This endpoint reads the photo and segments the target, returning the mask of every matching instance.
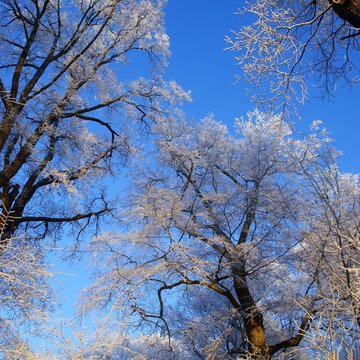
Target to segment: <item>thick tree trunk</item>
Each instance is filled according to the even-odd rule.
[[[270,359],[268,352],[268,347],[266,343],[265,329],[264,327],[263,316],[261,312],[258,308],[255,301],[250,293],[246,277],[245,264],[243,260],[233,266],[233,274],[234,286],[241,308],[241,315],[244,321],[245,328],[248,344],[248,350],[250,354],[254,359],[265,360]]]
[[[342,19],[346,21],[350,24],[355,28],[360,30],[360,0],[329,0],[329,2],[332,6],[333,9],[338,16]]]

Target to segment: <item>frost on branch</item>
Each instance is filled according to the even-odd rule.
[[[123,226],[121,234],[105,234],[94,239],[91,248],[93,252],[94,284],[83,294],[82,311],[104,309],[135,330],[145,334],[156,331],[169,338],[169,349],[173,341],[180,341],[188,351],[201,358],[235,357],[257,359],[282,358],[305,348],[323,358],[333,350],[348,353],[357,349],[359,332],[358,287],[359,255],[359,184],[356,176],[340,172],[336,163],[338,152],[331,147],[327,133],[316,123],[308,137],[293,136],[290,127],[277,116],[270,117],[256,111],[237,123],[235,136],[211,116],[196,124],[173,118],[156,123],[156,159],[149,163],[139,162],[132,171],[134,180],[128,203],[120,214]]]
[[[269,108],[287,113],[296,112],[296,107],[305,100],[308,95],[308,89],[316,86],[322,96],[330,96],[334,94],[337,86],[344,83],[350,86],[357,84],[359,72],[358,56],[359,52],[359,44],[360,4],[358,0],[341,0],[337,1],[319,0],[302,0],[290,1],[268,0],[245,1],[245,4],[239,13],[246,23],[239,29],[232,30],[232,35],[225,37],[230,49],[236,52],[236,59],[241,69],[239,73],[239,79],[244,78],[249,82],[255,103],[264,107],[267,112]]]
[[[34,248],[43,255],[50,239],[56,242],[63,238],[65,228],[69,243],[78,245],[87,230],[98,232],[100,221],[114,208],[101,182],[122,167],[138,144],[139,130],[150,129],[159,116],[163,117],[169,107],[189,98],[189,94],[185,92],[173,81],[167,82],[162,79],[162,72],[169,54],[169,40],[164,28],[163,0],[2,0],[0,4],[0,190],[0,262],[11,252],[32,257]],[[141,65],[142,72],[134,73],[131,67],[131,61]],[[14,241],[18,232],[26,234],[26,241]],[[15,327],[18,312],[14,312],[12,321]],[[40,288],[34,285],[34,297]],[[26,269],[26,277],[32,273]],[[38,293],[38,298],[47,301]],[[30,296],[25,300],[31,304]]]
[[[6,234],[10,236],[22,224],[34,229],[37,237],[44,237],[52,227],[65,223],[76,223],[81,232],[90,222],[109,212],[110,206],[104,194],[93,185],[123,165],[135,145],[136,130],[151,126],[159,116],[163,116],[167,105],[189,99],[189,94],[183,91],[174,81],[166,82],[160,77],[167,58],[169,42],[163,23],[163,1],[145,1],[139,0],[39,1],[13,0],[0,2],[1,24],[0,97],[0,161],[0,194],[3,205],[0,210],[13,212],[16,220],[7,223]],[[144,63],[144,73],[132,78],[127,68],[132,59]],[[57,195],[62,199],[62,205],[56,210]]]
[[[47,265],[44,259],[44,250],[33,245],[29,240],[25,234],[20,234],[11,238],[7,243],[5,249],[1,243],[0,274],[0,325],[0,353],[4,356],[4,359],[35,359],[35,355],[30,348],[28,340],[32,337],[40,334],[40,328],[47,318],[52,307],[56,303],[48,283],[49,279],[52,275],[47,268]],[[1,219],[3,224],[12,221],[12,214],[3,214]],[[26,333],[21,331],[23,324],[27,324]],[[3,225],[3,227],[0,231],[0,237],[7,226]]]

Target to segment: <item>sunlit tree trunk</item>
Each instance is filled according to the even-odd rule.
[[[251,355],[257,356],[258,359],[269,359],[263,317],[261,312],[258,308],[254,299],[250,292],[246,277],[245,262],[243,261],[240,263],[233,266],[233,270],[234,288],[241,306],[241,314],[243,318],[248,344],[248,350]]]

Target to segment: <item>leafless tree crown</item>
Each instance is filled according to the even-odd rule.
[[[239,13],[246,23],[240,30],[233,31],[232,35],[226,38],[230,49],[237,53],[236,58],[241,70],[238,77],[247,79],[254,96],[255,103],[268,109],[276,109],[288,112],[296,112],[296,107],[306,99],[309,87],[316,87],[322,96],[334,95],[338,83],[345,83],[352,86],[357,84],[359,76],[359,61],[360,5],[359,0],[338,1],[316,0],[298,0],[289,2],[276,0],[253,0],[246,3]]]

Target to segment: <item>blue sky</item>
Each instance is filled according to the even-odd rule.
[[[239,0],[169,0],[166,10],[166,25],[171,42],[172,55],[169,61],[169,67],[165,76],[175,80],[185,88],[192,91],[193,103],[185,105],[184,109],[189,117],[198,120],[210,112],[214,113],[217,119],[230,125],[233,123],[234,118],[245,115],[250,110],[255,108],[246,92],[246,83],[238,83],[234,85],[235,74],[240,74],[240,68],[235,66],[235,53],[224,50],[227,46],[224,40],[225,35],[229,35],[231,30],[239,30],[246,19],[234,14],[244,1]],[[357,111],[357,103],[360,92],[359,88],[350,89],[339,89],[334,98],[329,101],[323,101],[315,97],[311,98],[301,110],[302,114],[302,120],[298,127],[305,130],[313,120],[322,120],[325,127],[329,130],[337,148],[345,153],[340,162],[342,171],[360,173],[360,143],[358,139],[360,134],[360,121]]]

